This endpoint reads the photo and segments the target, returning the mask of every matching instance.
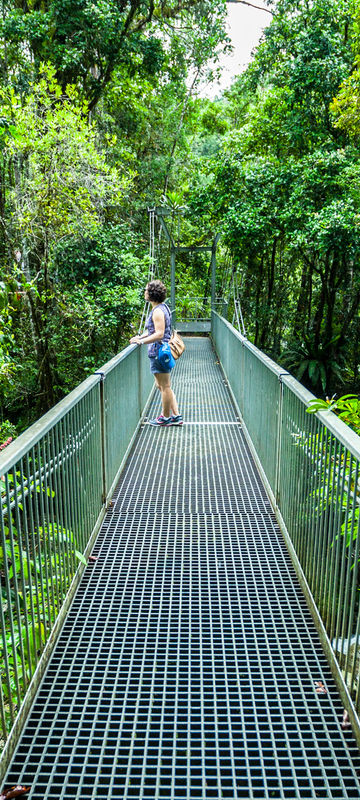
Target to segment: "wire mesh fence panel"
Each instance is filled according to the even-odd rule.
[[[146,347],[138,347],[130,346],[99,370],[103,377],[104,439],[105,467],[106,484],[105,491],[106,496],[110,495],[113,483],[118,473],[120,465],[130,443],[153,384],[153,377],[150,373]]]
[[[1,592],[1,714],[3,740],[11,726],[33,675],[67,593],[78,564],[97,519],[101,505],[101,472],[99,378],[90,378],[80,392],[76,391],[55,410],[51,412],[15,441],[11,450],[3,455],[1,460],[0,527]]]
[[[279,378],[283,371],[266,356],[259,351],[226,321],[213,312],[212,320],[215,345],[228,380],[267,478],[275,495],[276,492],[277,470],[277,447],[281,400]]]
[[[213,337],[223,366],[238,404],[249,435],[272,491],[274,504],[280,512],[325,628],[345,682],[353,697],[358,711],[360,707],[360,580],[359,576],[360,544],[359,528],[360,522],[360,438],[332,413],[307,414],[307,406],[313,395],[244,338],[225,320],[213,313]]]
[[[185,295],[182,298],[177,296],[175,309],[176,313],[176,323],[189,321],[190,320],[206,320],[211,318],[212,305],[211,300],[211,296],[199,296]],[[221,311],[224,303],[224,299],[216,298],[213,305],[219,312]]]
[[[307,414],[304,400],[295,395],[291,386],[286,386],[286,382],[294,379],[284,379],[282,434],[282,455],[280,482],[280,506],[283,517],[347,684],[353,694],[358,692],[359,674],[359,635],[360,631],[359,612],[359,551],[360,547],[359,526],[360,491],[359,459],[353,449],[351,440],[346,447],[346,430],[340,421],[336,420],[343,442],[326,424],[321,418]]]
[[[0,700],[1,745],[5,742],[63,605],[73,579],[104,509],[104,502],[134,433],[152,385],[146,350],[132,345],[103,367],[98,374],[88,379],[17,439],[0,457],[0,562],[1,596],[0,627],[1,669]]]

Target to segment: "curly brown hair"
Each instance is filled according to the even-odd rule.
[[[159,280],[152,280],[147,284],[146,288],[148,292],[149,300],[159,303],[163,302],[167,295],[167,291],[165,285]]]

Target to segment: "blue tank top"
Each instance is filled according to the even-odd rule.
[[[165,303],[161,303],[154,308],[159,308],[163,311],[165,319],[165,328],[164,335],[162,341],[169,341],[171,334],[172,325],[171,324],[171,313],[169,308]],[[152,358],[156,357],[161,342],[153,342],[148,345],[148,356]],[[153,308],[146,321],[145,327],[146,327],[148,331],[148,335],[152,335],[155,331],[155,328],[152,317],[154,309]]]

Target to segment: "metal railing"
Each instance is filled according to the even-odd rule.
[[[69,603],[81,575],[83,563],[90,550],[124,460],[150,393],[152,382],[145,349],[132,344],[94,375],[86,380],[62,401],[14,441],[0,456],[0,578],[1,582],[0,629],[1,663],[0,704],[1,737],[3,745],[14,723],[12,738],[16,738],[45,666],[44,649],[49,655]]]
[[[360,709],[360,438],[332,412],[307,413],[306,409],[313,396],[294,378],[257,349],[215,311],[212,316],[212,334],[215,346],[246,428],[254,454],[261,468],[276,512],[316,622],[343,699],[359,732],[359,722],[354,711]]]
[[[175,311],[176,315],[176,323],[194,320],[210,320],[211,316],[211,296],[208,297],[184,295],[183,297],[176,297]],[[215,299],[215,306],[220,310],[223,304],[223,299]]]

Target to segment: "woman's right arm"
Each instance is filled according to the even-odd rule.
[[[138,335],[130,339],[130,343],[134,343],[141,344],[145,343],[148,344],[158,341],[162,341],[165,331],[165,317],[164,312],[160,309],[155,308],[152,317],[155,329],[155,331],[152,335],[144,334]]]

